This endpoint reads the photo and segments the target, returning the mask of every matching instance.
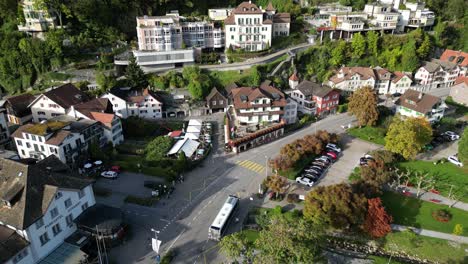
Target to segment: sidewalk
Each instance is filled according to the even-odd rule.
[[[459,202],[459,201],[452,200],[441,195],[426,191],[421,192],[419,197],[416,197],[417,189],[412,187],[403,186],[399,186],[405,188],[408,196],[411,197],[417,198],[425,201],[432,202],[438,204],[446,205],[463,210],[468,211],[468,203]],[[396,191],[392,189],[392,191],[396,192]]]
[[[436,238],[442,239],[455,242],[468,244],[468,237],[452,235],[452,234],[443,233],[435,231],[422,229],[411,227],[399,225],[392,224],[392,230],[397,231],[402,231],[411,230],[417,234],[420,235]]]

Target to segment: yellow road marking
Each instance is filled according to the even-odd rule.
[[[241,161],[237,161],[236,164],[252,171],[257,172],[255,173],[260,173],[264,171],[265,167],[257,163],[253,162],[249,160],[245,160]]]

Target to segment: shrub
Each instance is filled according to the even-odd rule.
[[[287,202],[290,203],[297,203],[301,200],[299,200],[299,195],[297,194],[291,193],[287,195]]]
[[[346,103],[344,104],[338,105],[337,111],[338,113],[342,113],[347,112],[348,108],[348,104]]]
[[[448,210],[444,209],[439,209],[433,212],[432,213],[432,217],[436,220],[440,222],[448,222],[451,220],[452,216],[452,215]]]
[[[174,250],[169,250],[161,259],[161,264],[168,264],[172,261],[175,256],[175,254]]]

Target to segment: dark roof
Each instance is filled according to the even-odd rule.
[[[227,85],[225,88],[226,93],[229,95],[231,93],[232,89],[240,87],[235,83],[230,83],[232,84]]]
[[[217,95],[217,94],[221,96],[225,99],[227,98],[222,94],[219,91],[216,87],[213,87],[209,95],[206,96],[206,100],[209,101],[216,95]]]
[[[0,208],[0,221],[19,229],[24,230],[40,218],[47,210],[49,205],[59,188],[80,190],[93,183],[92,181],[84,179],[74,173],[54,155],[52,155],[34,164],[24,164],[17,161],[6,159],[0,159],[0,194],[8,193],[13,188],[19,189],[15,186],[21,185],[23,188],[10,200],[11,208],[4,206]]]
[[[92,118],[91,112],[112,113],[113,113],[113,108],[111,102],[106,98],[94,98],[92,100],[78,104],[73,106],[76,111],[90,118]]]
[[[241,2],[236,8],[232,10],[232,14],[261,14],[263,13],[261,9],[256,5],[250,2]]]
[[[324,97],[332,91],[334,90],[328,86],[306,80],[302,82],[295,88],[298,90],[305,96],[311,96]]]
[[[432,95],[423,93],[412,89],[408,89],[394,104],[405,107],[424,114],[430,111],[437,103],[442,102],[440,98]]]
[[[68,83],[44,93],[42,94],[62,107],[66,109],[70,108],[73,105],[79,104],[88,101],[89,97],[83,92],[70,83]],[[35,99],[37,101],[41,96]]]
[[[121,226],[123,218],[123,214],[121,210],[117,208],[101,204],[96,204],[93,206],[88,208],[79,216],[73,221],[81,227],[89,230],[98,228],[101,232],[109,232],[118,228]]]
[[[29,242],[21,236],[14,230],[7,227],[3,225],[0,225],[0,263],[4,263],[13,257],[18,253],[29,245]]]
[[[436,59],[431,59],[431,61],[424,61],[422,67],[426,69],[427,71],[431,73],[436,71],[440,69],[440,68],[443,70],[451,70],[457,67],[457,65],[458,64],[447,61],[444,61]]]
[[[7,104],[10,106],[7,108],[10,114],[20,118],[26,116],[31,115],[31,110],[28,106],[35,100],[35,97],[31,94],[27,93],[19,95],[9,97],[5,99]]]
[[[157,93],[146,88],[142,90],[132,89],[127,87],[121,88],[123,87],[114,87],[108,92],[110,93],[126,101],[126,102],[139,103],[143,101],[145,96],[149,95],[151,96],[161,103],[163,103],[163,100]]]
[[[278,13],[273,16],[273,22],[276,23],[289,23],[291,22],[291,18],[289,13]]]
[[[266,97],[273,100],[271,106],[285,106],[287,103],[283,92],[276,88],[272,86],[267,86],[266,85],[259,87],[244,87],[236,88],[231,91],[232,92],[233,104],[236,109],[245,108],[250,108],[254,106],[252,103],[256,99],[260,97]]]

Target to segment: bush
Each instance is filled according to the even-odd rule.
[[[346,102],[345,104],[339,105],[338,106],[337,111],[338,113],[342,113],[347,112],[348,108],[348,104]]]
[[[175,254],[174,250],[169,250],[161,259],[161,264],[168,264],[172,261],[175,256]]]
[[[444,209],[438,209],[432,213],[432,217],[436,220],[440,222],[448,222],[451,220],[452,216],[452,215],[448,210]]]
[[[299,195],[297,194],[291,193],[287,195],[287,202],[290,203],[296,203],[300,202]]]

